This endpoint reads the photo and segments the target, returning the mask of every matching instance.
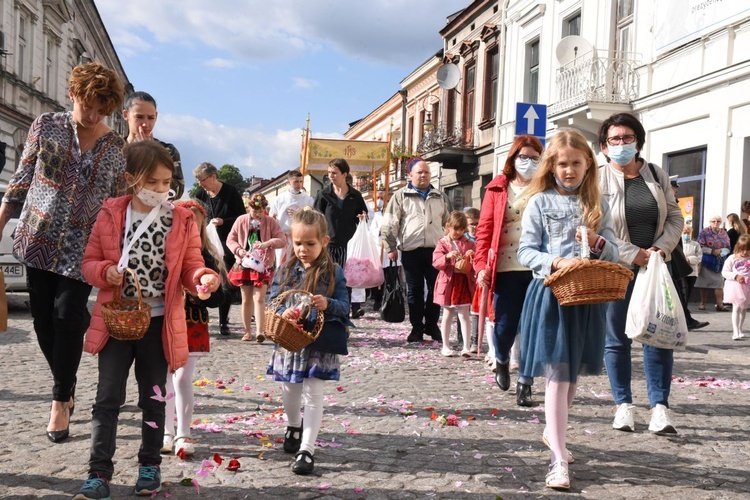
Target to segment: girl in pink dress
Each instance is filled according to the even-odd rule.
[[[745,338],[742,329],[746,313],[746,309],[750,303],[750,235],[741,235],[735,245],[734,253],[727,258],[722,269],[722,274],[725,279],[724,288],[724,302],[733,304],[732,314],[733,340],[740,340]]]

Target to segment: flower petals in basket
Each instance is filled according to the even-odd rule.
[[[267,307],[265,316],[266,334],[278,345],[291,352],[295,352],[300,350],[315,341],[320,334],[324,323],[324,315],[322,311],[317,311],[317,316],[313,329],[309,332],[305,330],[302,322],[304,317],[294,321],[284,318],[278,312],[280,307],[286,299],[294,294],[301,294],[309,299],[312,295],[307,292],[300,290],[289,290],[280,294],[271,301]]]
[[[136,287],[137,298],[121,298],[121,285],[114,290],[113,300],[101,304],[101,311],[105,325],[110,336],[118,340],[125,341],[137,340],[142,339],[148,329],[151,318],[151,306],[143,301],[140,286],[136,274],[132,269],[124,269],[130,274]]]

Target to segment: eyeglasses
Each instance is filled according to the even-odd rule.
[[[720,223],[723,221],[719,220],[711,220],[710,223]]]
[[[202,178],[196,178],[196,180],[199,184],[207,180],[210,176],[206,176]]]
[[[631,144],[636,140],[636,136],[631,134],[620,136],[613,136],[606,139],[608,145],[613,146],[623,144]]]
[[[469,226],[473,226],[474,227],[478,226],[478,222],[472,222],[474,223],[469,223]]]
[[[524,161],[530,159],[536,162],[537,162],[540,160],[540,156],[530,156],[526,155],[520,154],[516,157],[519,159]]]

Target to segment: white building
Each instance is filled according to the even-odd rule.
[[[84,62],[97,61],[112,69],[120,76],[127,93],[132,89],[93,0],[0,0],[0,140],[5,146],[6,163],[0,174],[0,184],[6,184],[16,167],[31,123],[39,114],[73,108],[67,92],[67,81],[73,67]],[[123,134],[128,128],[117,110],[106,122],[117,131]]]

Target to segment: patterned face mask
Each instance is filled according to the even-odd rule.
[[[170,190],[166,192],[158,192],[144,188],[141,188],[136,194],[140,201],[146,205],[150,207],[155,207],[167,201],[169,198],[175,194],[174,191]]]

